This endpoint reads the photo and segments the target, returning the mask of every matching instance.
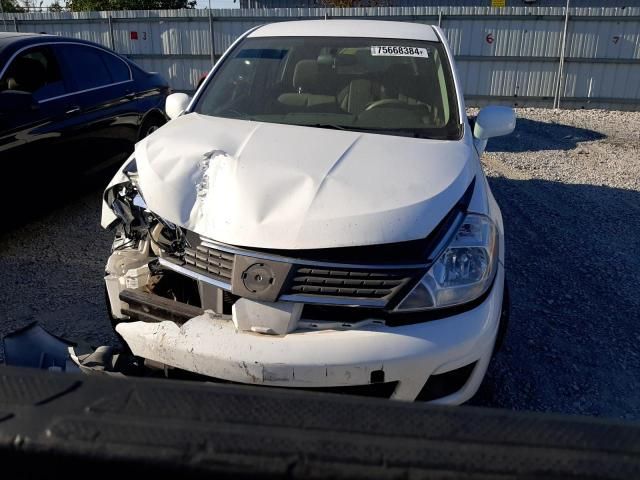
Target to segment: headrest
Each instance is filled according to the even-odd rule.
[[[416,90],[419,86],[416,82],[416,74],[413,66],[406,63],[396,63],[388,66],[383,75],[383,85],[387,94],[387,95],[396,96],[401,93],[407,95],[412,91]]]
[[[21,57],[15,60],[12,70],[13,83],[11,81],[13,89],[31,92],[32,93],[45,84],[45,77],[46,71],[44,66],[37,60],[25,57]]]
[[[293,85],[295,89],[299,89],[303,92],[308,92],[313,91],[318,81],[318,63],[314,60],[301,60],[295,66],[293,78]]]

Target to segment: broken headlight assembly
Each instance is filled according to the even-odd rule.
[[[113,212],[120,221],[120,228],[125,237],[130,240],[141,240],[148,237],[151,241],[154,252],[159,253],[158,249],[171,253],[183,251],[185,240],[182,230],[175,225],[159,217],[148,209],[138,183],[138,176],[136,163],[134,158],[123,170],[129,181],[115,185],[105,193],[105,200]]]
[[[446,247],[412,291],[399,303],[394,311],[401,312],[431,310],[461,305],[472,301],[483,295],[490,287],[497,271],[498,255],[498,234],[496,225],[488,216],[470,213],[466,215],[450,244]]]

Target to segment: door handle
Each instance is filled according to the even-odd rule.
[[[77,113],[81,111],[81,109],[79,106],[75,105],[73,106],[69,106],[67,111],[64,113],[69,114],[73,114]]]

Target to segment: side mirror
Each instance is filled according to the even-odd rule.
[[[12,90],[6,90],[0,93],[0,116],[9,113],[22,113],[37,109],[37,103],[34,99],[31,93],[22,91]]]
[[[185,111],[191,101],[191,97],[184,93],[173,93],[166,98],[165,111],[167,115],[170,119],[175,119]]]
[[[514,130],[516,125],[516,115],[514,110],[510,107],[494,106],[489,106],[480,110],[477,116],[473,132],[475,138],[474,142],[479,154],[483,153],[489,138],[511,134]]]

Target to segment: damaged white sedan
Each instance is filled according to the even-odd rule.
[[[450,49],[440,29],[431,26],[396,22],[331,20],[285,22],[258,27],[244,34],[221,58],[193,99],[178,93],[166,99],[170,123],[137,144],[135,152],[105,190],[102,225],[117,231],[105,278],[114,328],[134,354],[151,365],[195,373],[217,380],[272,386],[337,391],[392,398],[458,404],[470,399],[479,387],[506,319],[503,225],[500,212],[478,161],[490,137],[511,133],[516,123],[512,108],[485,107],[470,126]]]

